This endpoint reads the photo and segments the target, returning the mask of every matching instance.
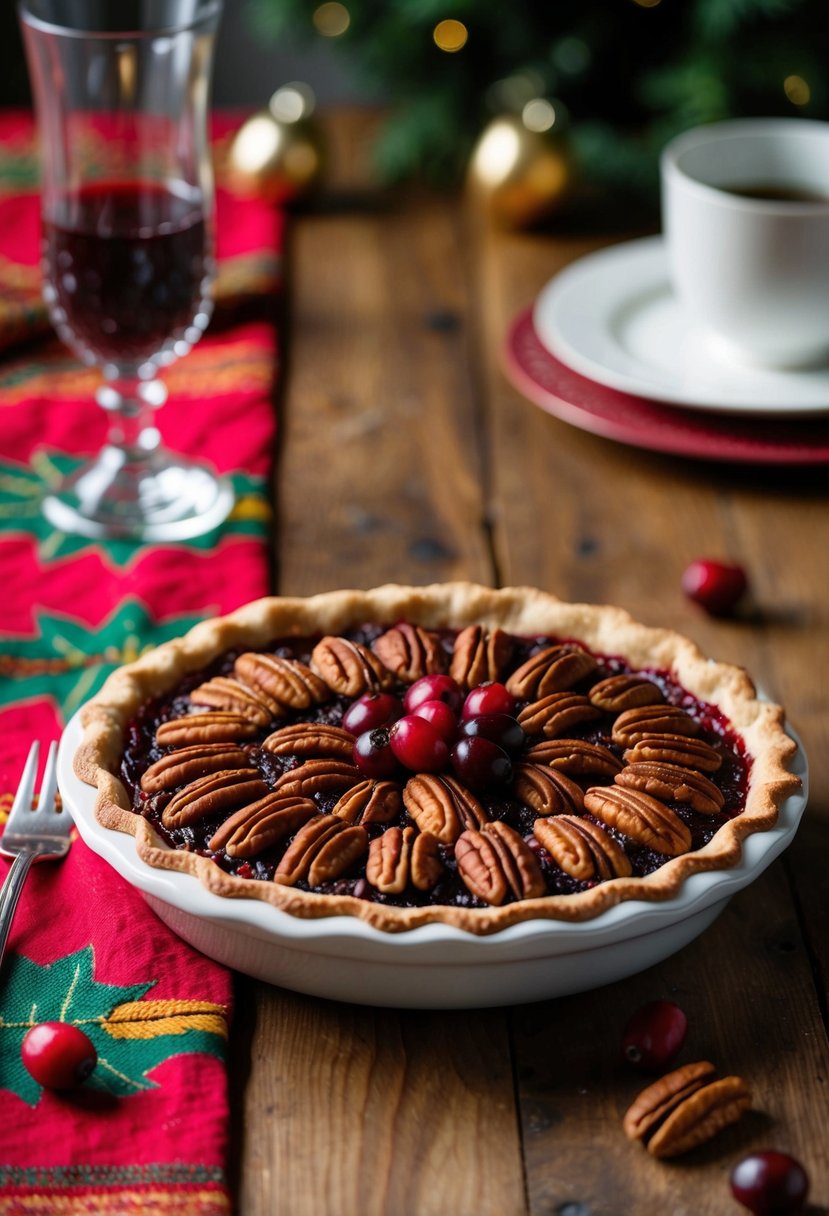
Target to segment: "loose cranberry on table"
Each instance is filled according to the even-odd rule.
[[[449,766],[449,748],[437,729],[428,720],[413,713],[400,719],[389,728],[389,735],[392,752],[401,764],[412,771],[433,773],[442,771]]]
[[[499,714],[514,715],[516,701],[503,684],[496,682],[487,682],[478,686],[469,693],[464,701],[461,716],[463,720],[485,715]]]
[[[458,722],[455,714],[449,706],[443,701],[434,700],[421,703],[414,711],[414,716],[422,717],[433,726],[448,745],[453,742],[458,730]]]
[[[342,723],[343,728],[355,735],[387,725],[403,715],[403,705],[399,698],[389,693],[367,693],[360,697],[348,708],[343,716]]]
[[[657,1000],[645,1004],[633,1014],[625,1026],[622,1037],[622,1051],[627,1060],[643,1072],[658,1072],[669,1064],[679,1052],[685,1040],[687,1029],[687,1017],[679,1006],[666,1000]]]
[[[22,1062],[34,1080],[44,1087],[57,1090],[73,1089],[83,1083],[93,1071],[97,1063],[97,1054],[94,1045],[84,1032],[72,1024],[61,1022],[46,1022],[31,1027],[22,1040],[21,1049]]]
[[[389,729],[384,726],[373,730],[367,730],[358,736],[352,750],[352,757],[356,766],[365,776],[375,779],[386,779],[397,774],[399,766],[390,744]]]
[[[684,571],[682,577],[682,588],[687,597],[700,605],[711,615],[722,616],[730,614],[735,609],[747,590],[748,580],[745,571],[740,566],[711,559],[699,559],[692,562]]]
[[[513,772],[511,760],[505,751],[494,742],[482,736],[465,737],[456,744],[451,753],[451,763],[456,776],[470,788],[481,791],[495,787],[505,787],[512,779]]]
[[[511,755],[516,756],[522,752],[526,739],[525,732],[516,719],[509,715],[500,713],[482,715],[465,720],[461,727],[462,733],[469,737],[479,736],[491,740]]]
[[[799,1211],[805,1202],[809,1188],[809,1178],[804,1168],[796,1159],[785,1153],[773,1149],[754,1153],[744,1158],[733,1168],[730,1179],[731,1190],[735,1199],[757,1216],[780,1216]]]
[[[427,701],[437,700],[445,702],[455,713],[459,713],[463,700],[463,691],[457,681],[448,675],[440,674],[434,674],[421,677],[412,683],[406,692],[404,699],[404,706],[407,714],[412,714],[418,706]]]

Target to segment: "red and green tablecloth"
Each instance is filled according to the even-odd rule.
[[[193,542],[159,545],[91,541],[53,531],[37,506],[46,485],[102,445],[107,420],[92,399],[97,380],[52,336],[40,298],[37,169],[30,116],[0,113],[0,740],[0,826],[5,820],[31,739],[50,741],[115,666],[216,612],[225,612],[268,591],[268,478],[274,438],[273,390],[276,365],[273,296],[278,283],[282,217],[264,203],[232,196],[219,182],[217,197],[218,309],[207,335],[188,357],[165,373],[171,396],[158,419],[166,445],[213,464],[233,479],[237,497],[232,516],[214,533]],[[227,1188],[228,1106],[225,1055],[232,1000],[231,975],[180,941],[159,921],[136,892],[76,838],[65,862],[34,867],[19,906],[0,980],[0,1214],[149,1213],[206,1216],[232,1210]],[[76,1021],[96,1043],[100,1063],[86,1086],[68,1095],[41,1090],[20,1064],[19,1044],[29,1024],[51,1020]],[[234,124],[219,119],[214,133],[218,165]]]

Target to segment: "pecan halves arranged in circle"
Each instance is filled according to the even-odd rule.
[[[405,622],[401,622],[381,635],[372,642],[371,649],[385,667],[405,683],[411,683],[425,675],[446,672],[448,657],[436,635],[418,626]]]
[[[641,675],[627,674],[622,673],[609,677],[598,682],[590,689],[588,696],[592,703],[604,711],[617,714],[632,708],[663,703],[665,699],[663,692],[654,682]]]
[[[472,689],[485,682],[500,681],[511,658],[514,644],[509,634],[498,628],[490,630],[478,624],[473,624],[461,630],[455,639],[449,673],[463,689]]]
[[[629,876],[632,872],[631,863],[623,850],[601,827],[590,820],[568,815],[559,815],[549,818],[539,818],[533,826],[533,834],[563,871],[576,880],[605,879]]]
[[[162,813],[161,820],[167,828],[177,828],[194,823],[213,815],[227,814],[264,797],[269,792],[266,783],[249,769],[238,769],[209,774],[193,782],[174,794]]]
[[[386,895],[401,894],[410,885],[421,891],[429,891],[436,885],[445,870],[439,855],[438,840],[429,833],[419,833],[411,826],[401,828],[396,826],[390,828],[371,842],[366,867],[366,879],[374,887]]]
[[[514,771],[513,794],[516,799],[528,806],[538,814],[546,816],[565,813],[578,814],[583,810],[584,796],[581,787],[563,773],[543,765],[523,762],[516,765]]]
[[[299,795],[303,797],[312,797],[317,794],[327,795],[338,794],[362,781],[362,775],[355,765],[340,760],[330,759],[311,759],[293,769],[289,769],[278,778],[274,786],[275,790]]]
[[[659,704],[636,707],[625,711],[618,716],[613,725],[612,736],[613,742],[620,746],[629,747],[650,736],[668,733],[684,736],[695,736],[699,731],[699,726],[689,714],[679,707]]]
[[[584,798],[585,809],[608,826],[615,828],[623,834],[663,855],[674,856],[688,852],[692,846],[690,830],[674,811],[649,795],[633,789],[626,789],[615,785],[607,787],[593,787],[586,792]]]
[[[554,692],[567,691],[597,668],[597,660],[586,651],[572,644],[562,644],[546,648],[533,655],[512,674],[506,682],[507,690],[519,700],[538,700]]]
[[[465,829],[480,828],[488,822],[488,815],[479,801],[466,787],[453,777],[430,774],[418,774],[408,780],[403,790],[403,799],[406,810],[422,832],[432,834],[443,844],[454,844]]]
[[[255,857],[294,833],[318,813],[318,806],[309,799],[272,791],[263,798],[241,808],[228,817],[208,842],[208,847],[215,852],[224,851],[231,857],[238,858]]]
[[[287,709],[302,710],[324,702],[330,699],[331,691],[325,682],[304,663],[275,655],[247,652],[239,655],[234,664],[234,674],[254,691],[259,692]]]
[[[715,1067],[707,1061],[685,1065],[662,1077],[639,1094],[624,1116],[623,1128],[629,1139],[640,1141],[651,1155],[660,1158],[674,1157],[705,1143],[725,1127],[736,1122],[751,1105],[751,1094],[746,1084],[740,1077],[732,1075],[717,1080]]]
[[[712,746],[703,740],[670,733],[647,736],[624,752],[624,760],[631,764],[643,761],[652,761],[666,763],[699,770],[706,773],[715,773],[722,766],[722,755]]]
[[[355,698],[366,692],[389,690],[394,685],[395,677],[374,653],[362,644],[342,637],[326,636],[319,641],[312,651],[310,663],[311,669],[336,693]]]
[[[486,824],[481,830],[468,830],[461,835],[455,845],[455,851],[458,873],[468,890],[489,905],[500,906],[509,899],[519,900],[537,898],[545,893],[546,887],[540,867],[535,855],[519,833],[500,820]]]
[[[527,705],[518,713],[518,722],[528,735],[543,735],[549,738],[564,736],[575,727],[597,719],[601,716],[601,711],[592,704],[586,696],[571,692],[556,692]]]
[[[208,774],[230,769],[253,768],[253,764],[242,749],[232,744],[218,743],[203,743],[190,746],[168,753],[150,766],[141,777],[140,786],[145,793],[152,794],[175,789]]]
[[[320,814],[309,820],[300,830],[289,845],[274,873],[274,881],[283,885],[293,886],[300,881],[307,881],[312,888],[341,876],[368,851],[369,839],[365,829],[358,825],[349,825],[334,815]]]
[[[579,739],[556,738],[558,739],[545,739],[533,745],[525,754],[525,759],[531,763],[546,765],[570,776],[590,776],[611,779],[622,769],[622,762],[607,748],[602,745]]]
[[[626,788],[637,789],[658,799],[686,804],[701,814],[714,815],[723,810],[724,796],[721,790],[704,775],[693,769],[651,761],[640,761],[626,766],[615,778],[615,783]]]
[[[159,746],[172,747],[210,743],[232,743],[252,739],[258,732],[257,724],[250,718],[241,714],[218,710],[191,714],[161,723],[156,730],[156,741]]]
[[[331,809],[331,813],[350,823],[377,823],[386,824],[398,817],[402,810],[402,795],[399,787],[394,781],[365,779],[344,792]]]
[[[190,699],[193,704],[202,705],[242,715],[260,726],[266,726],[275,718],[283,717],[285,712],[279,703],[260,690],[253,690],[236,678],[224,676],[216,676],[191,692]]]
[[[299,722],[277,729],[262,742],[263,749],[273,754],[282,756],[293,755],[302,757],[322,759],[326,758],[350,761],[353,753],[354,736],[343,728],[323,723],[305,722]]]

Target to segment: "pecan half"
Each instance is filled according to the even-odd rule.
[[[283,773],[275,783],[274,789],[306,797],[312,797],[316,794],[328,795],[341,792],[352,787],[363,779],[355,765],[334,759],[313,759]]]
[[[239,714],[262,726],[268,725],[272,719],[284,716],[285,712],[279,704],[260,691],[254,691],[237,679],[224,676],[216,676],[191,692],[190,697],[193,704],[210,706],[217,709]]]
[[[688,804],[701,814],[714,815],[721,811],[724,804],[724,796],[721,790],[706,777],[697,771],[683,767],[655,762],[640,761],[626,766],[615,778],[615,783],[627,788],[640,790],[658,799]]]
[[[257,776],[253,777],[250,769],[237,769],[208,774],[194,781],[174,794],[162,813],[161,821],[167,828],[177,828],[191,824],[213,815],[226,814],[264,797],[268,792],[267,784]]]
[[[232,744],[218,743],[203,743],[183,748],[166,754],[147,768],[141,778],[140,787],[145,793],[152,794],[167,790],[172,790],[205,775],[229,769],[254,768],[253,764],[242,749]]]
[[[395,677],[369,649],[361,644],[341,637],[327,636],[318,642],[311,655],[311,668],[334,692],[355,698],[366,692],[390,689],[393,685]]]
[[[589,820],[569,815],[557,815],[550,818],[539,818],[533,826],[533,834],[563,871],[577,880],[604,879],[629,876],[633,870],[628,857],[617,843],[601,827]]]
[[[467,830],[458,839],[455,846],[455,856],[459,875],[468,889],[487,904],[499,906],[510,898],[518,900],[541,897],[546,891],[544,879],[538,862],[532,850],[518,833],[502,821],[487,823],[481,830]]]
[[[646,705],[663,703],[665,698],[661,689],[652,681],[643,676],[622,673],[607,678],[595,684],[590,690],[588,695],[591,702],[602,710],[613,713],[620,713],[626,710]]]
[[[699,733],[699,725],[680,707],[659,704],[639,706],[625,711],[614,721],[612,733],[613,742],[624,747],[628,747],[650,736],[669,733],[685,736],[693,736]]]
[[[518,713],[518,721],[528,735],[542,734],[548,737],[561,737],[576,726],[600,718],[601,712],[583,695],[570,692],[556,692],[527,705]]]
[[[408,780],[403,790],[403,799],[406,810],[422,832],[432,834],[443,844],[453,844],[465,829],[478,828],[488,823],[488,817],[482,805],[468,789],[453,777],[428,774],[418,774]]]
[[[684,767],[694,768],[706,773],[716,772],[722,766],[722,756],[714,747],[702,740],[675,734],[665,733],[646,737],[624,752],[624,760],[631,764],[643,761],[653,761],[673,764]]]
[[[366,867],[366,879],[373,886],[385,894],[401,894],[409,884],[422,891],[431,890],[438,882],[445,868],[440,858],[437,838],[428,833],[419,833],[411,826],[401,828],[396,826],[390,828],[371,842]]]
[[[559,738],[543,740],[535,744],[526,752],[525,757],[530,763],[545,764],[570,776],[590,776],[611,778],[622,769],[622,762],[607,748],[601,745],[578,739]]]
[[[224,850],[231,857],[250,858],[258,855],[295,832],[319,812],[316,804],[309,799],[272,792],[257,801],[242,807],[229,816],[209,841],[208,847],[216,852]]]
[[[371,648],[384,666],[401,680],[409,684],[425,675],[445,672],[447,665],[447,656],[436,635],[418,626],[403,622],[386,631],[373,641]]]
[[[733,1075],[718,1079],[713,1065],[705,1061],[685,1065],[662,1077],[639,1094],[624,1116],[623,1127],[628,1138],[642,1143],[650,1154],[658,1158],[674,1157],[705,1143],[725,1127],[737,1121],[751,1105],[751,1095],[747,1085],[740,1077]]]
[[[596,659],[586,651],[572,644],[551,646],[535,654],[511,674],[506,683],[507,690],[519,700],[539,700],[551,693],[569,690],[598,667]]]
[[[581,787],[563,773],[549,767],[532,763],[522,762],[514,767],[513,793],[515,798],[530,807],[540,815],[553,815],[565,813],[578,814],[583,810],[584,796]]]
[[[233,712],[213,711],[195,713],[159,724],[156,731],[156,742],[161,746],[177,747],[208,743],[230,743],[252,739],[257,733],[257,724],[248,717]]]
[[[676,813],[649,795],[633,789],[626,789],[615,785],[588,789],[584,797],[584,808],[607,825],[615,828],[625,835],[663,855],[675,856],[689,851],[691,846],[691,832]]]
[[[305,722],[297,722],[279,729],[267,737],[262,744],[263,749],[275,755],[294,755],[312,758],[331,758],[351,761],[355,736],[342,728],[323,723]]]
[[[234,671],[238,678],[255,691],[262,693],[283,707],[297,710],[306,709],[316,704],[321,704],[330,699],[331,692],[326,683],[304,663],[274,655],[247,652],[239,656],[234,663]]]
[[[336,816],[323,814],[310,819],[300,830],[291,842],[276,869],[273,881],[290,887],[305,879],[312,888],[341,876],[367,852],[369,841],[365,829],[358,825],[349,825]]]
[[[393,781],[364,779],[342,794],[335,805],[331,809],[331,813],[348,822],[371,823],[390,823],[402,812],[402,798],[399,786]]]
[[[455,639],[449,674],[464,688],[472,689],[485,682],[500,680],[512,656],[513,643],[509,634],[498,628],[490,630],[476,624],[462,629]]]

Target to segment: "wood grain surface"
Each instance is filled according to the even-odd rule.
[[[803,828],[788,854],[731,904],[710,929],[678,955],[632,979],[566,999],[498,1010],[441,1013],[383,1010],[326,1002],[240,978],[232,1066],[235,1183],[243,1216],[520,1216],[718,1215],[739,1211],[727,1189],[730,1167],[751,1148],[775,1147],[794,1153],[812,1174],[811,1215],[829,1210],[829,1054],[826,1031],[829,996],[829,726],[825,674],[829,652],[829,513],[825,472],[742,470],[651,455],[592,437],[554,420],[511,389],[499,366],[507,325],[559,268],[619,233],[570,234],[562,224],[530,235],[489,231],[461,198],[355,196],[353,149],[363,147],[363,118],[341,114],[332,120],[332,188],[326,204],[294,218],[289,251],[274,548],[277,590],[291,595],[392,581],[418,583],[462,577],[494,585],[533,584],[567,598],[620,604],[645,622],[676,627],[717,657],[745,665],[763,688],[784,703],[810,758],[812,792]],[[621,1134],[621,1117],[643,1082],[620,1058],[619,1037],[625,1020],[641,1003],[661,996],[677,1001],[689,1015],[689,1035],[681,1060],[706,1059],[747,1079],[754,1108],[736,1127],[672,1164],[655,1161]],[[695,556],[733,557],[747,567],[754,592],[749,611],[733,622],[707,618],[681,596],[680,571]]]

